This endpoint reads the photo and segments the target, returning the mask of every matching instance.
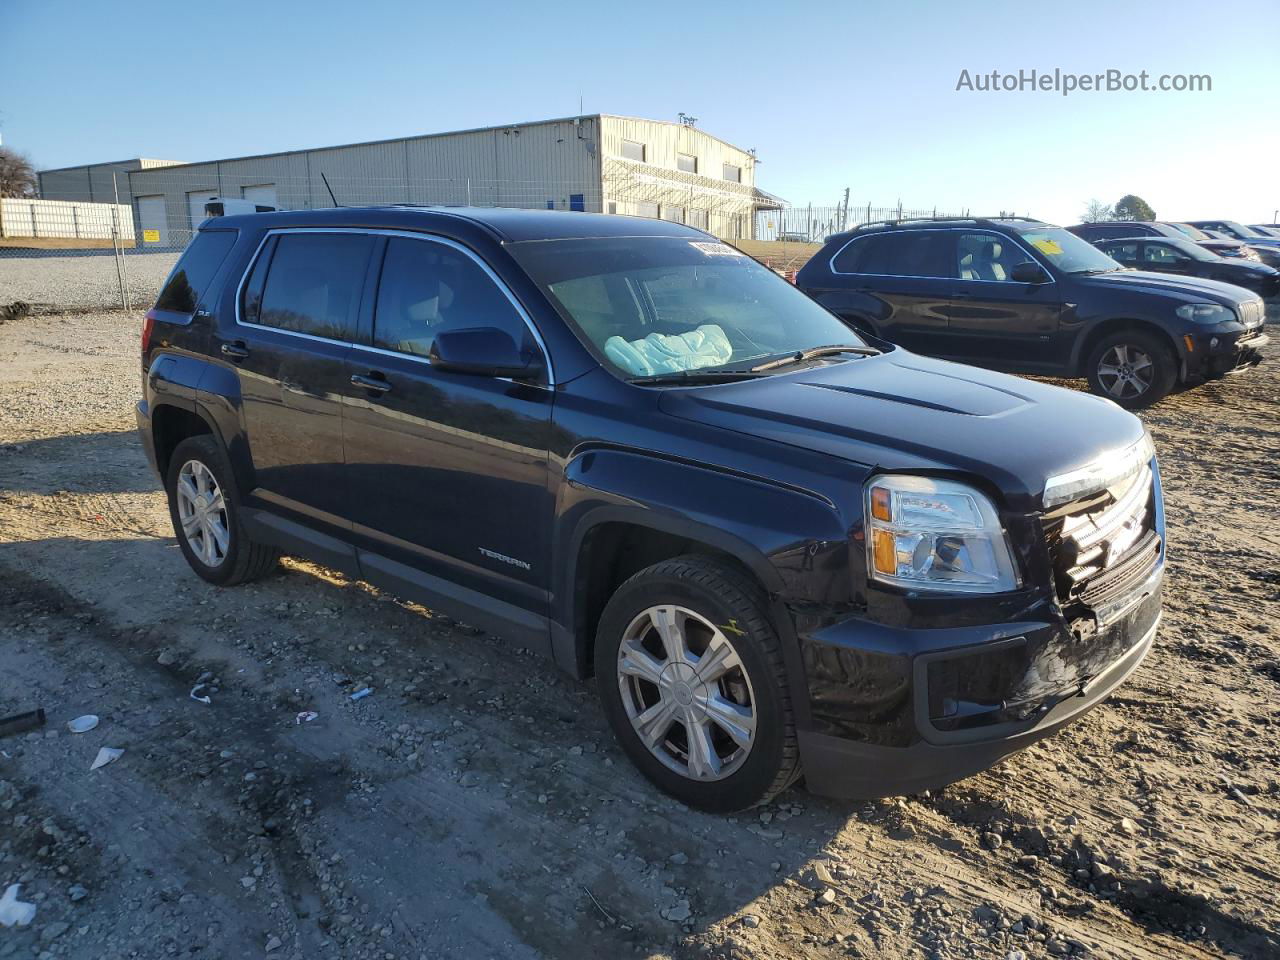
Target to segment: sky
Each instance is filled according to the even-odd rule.
[[[4,145],[28,154],[38,169],[141,156],[195,161],[566,116],[599,112],[672,120],[683,110],[709,133],[758,152],[757,185],[796,204],[835,205],[848,187],[852,204],[1017,213],[1061,223],[1077,222],[1090,198],[1112,203],[1128,192],[1144,197],[1161,218],[1271,222],[1280,203],[1280,0],[1166,2],[923,2],[739,3],[593,0],[557,3],[226,0],[210,5],[139,0],[121,5],[42,0],[5,0],[6,69],[0,80],[0,132]],[[987,92],[956,90],[962,75],[1031,71],[1077,73],[1208,74],[1213,88],[1203,92]]]

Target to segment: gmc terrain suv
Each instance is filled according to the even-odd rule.
[[[1128,270],[1068,230],[1025,218],[987,219],[941,219],[877,222],[834,236],[798,273],[797,284],[820,303],[863,332],[923,353],[1009,372],[1087,378],[1093,391],[1127,407],[1141,407],[1159,400],[1179,384],[1189,385],[1257,364],[1265,342],[1263,300],[1245,290],[1215,281]]]
[[[784,280],[706,233],[664,221],[566,212],[384,208],[255,214],[208,220],[174,269],[144,327],[138,429],[167,493],[178,544],[197,575],[224,587],[269,573],[280,551],[303,555],[510,639],[582,678],[595,673],[603,708],[625,752],[651,781],[688,804],[720,811],[762,802],[804,775],[814,792],[868,798],[934,787],[978,771],[1053,731],[1109,694],[1145,657],[1158,627],[1166,550],[1158,468],[1150,439],[1136,417],[1099,398],[871,345]]]

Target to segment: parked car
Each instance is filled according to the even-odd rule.
[[[1274,225],[1258,224],[1254,224],[1249,226],[1264,237],[1280,239],[1280,226]]]
[[[1275,267],[1280,267],[1280,238],[1268,237],[1236,221],[1223,221],[1189,221],[1190,225],[1204,231],[1223,235],[1228,238],[1243,242],[1255,251],[1263,263]]]
[[[937,218],[874,223],[834,236],[797,274],[799,287],[861,331],[925,354],[1010,372],[1087,378],[1093,391],[1127,407],[1141,407],[1159,400],[1180,383],[1190,385],[1259,362],[1264,310],[1261,299],[1245,290],[1214,281],[1127,270],[1069,230],[1027,218],[983,219]]]
[[[626,753],[647,778],[688,805],[721,811],[763,802],[799,778],[817,793],[866,798],[925,790],[973,773],[1054,731],[1107,696],[1147,655],[1160,619],[1165,543],[1159,472],[1150,439],[1137,417],[1089,395],[869,345],[834,316],[750,258],[702,232],[666,221],[563,212],[396,207],[264,214],[208,220],[176,266],[144,324],[138,428],[148,457],[163,481],[180,550],[201,579],[226,587],[269,574],[280,551],[302,555],[510,639],[582,678],[595,673],[603,709]]]
[[[1253,248],[1241,241],[1232,239],[1224,235],[1212,236],[1208,233],[1186,223],[1178,222],[1165,222],[1170,226],[1174,227],[1185,236],[1209,250],[1224,257],[1244,259],[1253,262],[1262,262],[1261,258]]]
[[[277,208],[271,205],[258,203],[252,200],[240,198],[218,197],[207,201],[204,205],[204,212],[208,218],[251,213],[275,212]]]
[[[1096,241],[1094,245],[1122,265],[1136,269],[1211,279],[1243,287],[1264,298],[1280,297],[1280,271],[1262,264],[1217,256],[1188,239],[1174,239],[1163,237],[1140,236],[1132,238]]]
[[[1095,243],[1099,240],[1125,238],[1139,236],[1157,236],[1175,239],[1190,239],[1216,254],[1226,257],[1233,257],[1261,262],[1260,257],[1241,241],[1225,238],[1218,239],[1185,224],[1155,221],[1102,221],[1094,223],[1073,225],[1067,229],[1086,240]]]

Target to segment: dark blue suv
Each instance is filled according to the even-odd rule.
[[[1129,270],[1068,230],[1025,218],[985,219],[946,218],[872,223],[835,236],[798,272],[797,285],[858,330],[925,354],[1015,373],[1087,378],[1094,392],[1127,407],[1142,407],[1159,400],[1178,385],[1190,385],[1253,366],[1260,361],[1265,313],[1262,298],[1246,290],[1213,280]]]
[[[228,586],[270,573],[280,551],[307,557],[510,639],[580,677],[596,675],[602,706],[624,750],[651,781],[687,803],[719,811],[763,802],[802,776],[819,793],[867,797],[927,789],[970,774],[1053,731],[1103,698],[1147,655],[1160,619],[1165,549],[1159,474],[1150,439],[1136,417],[1089,395],[945,363],[867,341],[770,271],[707,234],[665,221],[564,212],[383,208],[231,216],[207,222],[175,268],[144,326],[138,429],[167,493],[177,540],[191,568],[208,582]]]

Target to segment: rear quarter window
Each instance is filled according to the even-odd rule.
[[[373,245],[373,237],[363,234],[317,233],[285,233],[278,237],[268,265],[256,322],[261,325],[347,342],[355,337],[358,311],[369,258]]]
[[[232,230],[216,231],[199,231],[179,260],[166,282],[155,305],[156,309],[190,315],[195,312],[211,281],[237,239],[238,233]]]

